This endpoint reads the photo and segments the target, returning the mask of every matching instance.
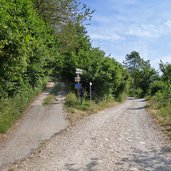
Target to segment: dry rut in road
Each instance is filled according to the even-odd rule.
[[[168,144],[169,142],[166,137],[164,137],[159,129],[153,122],[149,115],[144,109],[146,102],[142,99],[128,99],[126,102],[115,107],[110,108],[88,117],[79,122],[72,128],[58,135],[54,136],[51,140],[47,142],[45,147],[40,151],[35,154],[33,154],[26,160],[19,162],[8,168],[3,168],[3,170],[7,170],[10,168],[14,170],[39,170],[77,171],[141,171],[139,170],[145,171],[149,170],[156,171],[171,171],[171,149]]]

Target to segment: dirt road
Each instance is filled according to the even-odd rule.
[[[66,121],[64,118],[63,109],[63,105],[62,103],[52,104],[48,106],[43,106],[42,104],[44,100],[50,92],[54,86],[54,82],[49,82],[46,89],[43,93],[38,96],[25,113],[23,118],[19,121],[16,123],[15,127],[11,132],[7,134],[7,139],[4,141],[0,143],[0,169],[2,165],[6,165],[6,164],[15,162],[16,160],[20,160],[28,156],[33,150],[37,149],[44,140],[49,139],[55,134],[66,128],[68,126]]]
[[[77,123],[77,125],[70,129],[60,134],[53,137],[46,145],[43,149],[25,160],[14,164],[5,168],[1,170],[7,170],[10,168],[14,170],[47,171],[45,170],[56,171],[171,171],[171,149],[169,146],[169,141],[162,134],[160,130],[153,122],[149,115],[144,109],[146,102],[142,99],[129,99],[124,103],[112,108],[110,108],[88,117]]]

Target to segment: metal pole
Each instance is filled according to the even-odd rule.
[[[91,89],[92,83],[90,81],[90,102],[92,99],[92,90]]]
[[[79,87],[77,90],[77,95],[79,100]],[[79,78],[77,81],[78,85],[79,83]],[[77,77],[79,77],[79,74],[77,74]]]

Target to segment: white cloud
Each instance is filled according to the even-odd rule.
[[[166,26],[170,29],[171,29],[171,20],[167,20],[165,23]]]
[[[113,33],[109,34],[100,33],[98,34],[94,33],[90,35],[91,38],[95,40],[105,40],[114,41],[122,39],[122,37],[120,37],[120,36],[116,34],[111,34]]]
[[[109,17],[100,15],[97,15],[93,17],[93,21],[97,21],[96,22],[105,24],[106,23],[110,23],[111,21],[111,19]]]
[[[150,62],[153,64],[151,65],[157,69],[159,69],[159,64],[161,60],[163,63],[170,63],[171,65],[171,55],[169,56],[162,57],[158,57],[154,59],[153,58]]]
[[[130,27],[128,31],[128,35],[138,36],[147,37],[159,37],[161,34],[162,33],[161,28],[162,27],[150,24],[144,25],[146,24],[141,24],[143,25],[135,26],[134,25]]]

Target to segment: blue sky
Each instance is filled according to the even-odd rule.
[[[95,10],[90,26],[87,26],[88,35],[91,37],[92,43],[94,47],[99,47],[106,52],[107,56],[111,54],[117,61],[122,62],[127,54],[135,50],[139,52],[140,56],[146,60],[150,60],[152,66],[158,69],[158,64],[160,60],[171,63],[171,0],[81,0],[90,8]]]

